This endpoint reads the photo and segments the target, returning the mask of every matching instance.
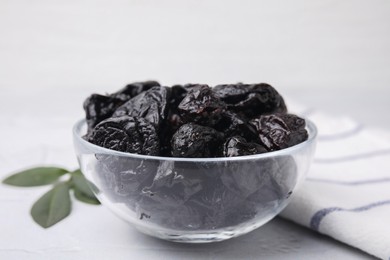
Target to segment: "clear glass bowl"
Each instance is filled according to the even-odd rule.
[[[75,149],[81,169],[101,203],[142,232],[155,237],[178,242],[199,243],[221,241],[247,233],[261,226],[277,215],[288,203],[292,194],[304,179],[310,165],[315,150],[317,130],[314,124],[307,119],[308,140],[295,146],[278,151],[255,155],[225,158],[178,158],[149,156],[113,151],[90,143],[82,138],[86,132],[86,120],[80,120],[74,127],[73,132]]]

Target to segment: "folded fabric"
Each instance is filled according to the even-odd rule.
[[[367,127],[355,122],[349,118],[335,117],[311,110],[307,112],[307,117],[317,125],[319,132],[316,154],[306,180],[294,195],[290,204],[281,214],[281,216],[350,245],[382,259],[390,259],[390,132]]]

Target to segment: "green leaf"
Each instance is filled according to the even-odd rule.
[[[87,203],[97,205],[101,203],[98,201],[90,187],[92,186],[92,183],[91,183],[85,178],[80,170],[75,171],[71,173],[72,176],[71,181],[73,185],[74,193],[75,197],[80,201]]]
[[[74,189],[74,194],[75,198],[82,202],[95,205],[100,205],[100,202],[94,197],[90,197],[87,195],[81,192],[79,189],[75,188]]]
[[[58,184],[52,189],[46,193],[37,201],[36,201],[31,209],[31,215],[35,222],[44,228],[47,228],[57,223],[69,215],[71,211],[71,202],[69,192],[69,184],[65,183]]]
[[[83,193],[89,197],[94,198],[95,198],[95,196],[90,187],[87,179],[85,178],[80,170],[77,170],[71,173],[72,176],[71,180],[75,188],[76,188]]]
[[[64,169],[60,168],[52,167],[36,167],[38,168],[33,168],[22,171],[12,175],[3,180],[3,183],[9,185],[25,187],[40,186],[49,184],[53,183],[59,179],[63,174],[68,173],[68,171]]]

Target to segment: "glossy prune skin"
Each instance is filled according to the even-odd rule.
[[[99,123],[105,119],[111,117],[115,110],[120,106],[133,97],[144,91],[148,90],[154,86],[160,86],[159,82],[153,81],[146,81],[144,82],[137,82],[126,85],[125,87],[118,91],[109,95],[93,94],[86,99],[83,104],[83,107],[85,111],[88,128],[88,134]]]
[[[252,85],[246,84],[239,83],[235,84],[224,84],[218,85],[213,88],[213,90],[216,96],[228,104],[235,104],[241,102],[241,101],[246,99],[247,96],[250,92],[250,86]]]
[[[172,137],[171,146],[172,144],[172,156],[177,157],[197,158],[206,157],[214,157],[218,155],[218,149],[221,143],[223,138],[223,134],[210,127],[201,126],[193,123],[189,123],[181,126]]]
[[[88,127],[88,133],[90,133],[93,128],[99,123],[105,119],[109,118],[118,107],[123,104],[123,100],[113,97],[100,95],[98,94],[93,94],[84,101],[83,105],[86,115],[86,119]]]
[[[145,81],[143,82],[135,82],[127,85],[118,91],[114,93],[113,92],[110,96],[121,100],[125,102],[136,96],[142,92],[146,91],[153,87],[157,86],[161,86],[160,85],[157,81]]]
[[[218,98],[215,95],[211,88],[207,85],[191,85],[186,87],[189,89],[187,94],[183,99],[178,106],[178,110],[184,122],[194,122],[202,125],[211,126],[216,124],[221,118],[222,113],[225,109],[226,105]]]
[[[139,94],[131,99],[115,110],[112,117],[120,117],[125,115],[133,117],[137,117],[145,119],[151,123],[158,129],[165,118],[166,118],[167,114],[168,103],[170,95],[170,89],[166,87],[152,87],[152,88]]]
[[[257,138],[257,133],[254,127],[248,123],[248,119],[243,115],[236,113],[232,111],[224,111],[221,115],[221,120],[213,127],[217,130],[224,133],[226,137],[227,136],[241,136],[249,140],[253,140]]]
[[[109,118],[99,123],[92,131],[88,139],[89,142],[109,149],[125,152],[149,155],[159,155],[159,139],[155,127],[145,119],[138,117],[123,116],[121,117]]]
[[[267,152],[267,151],[268,150],[259,144],[252,142],[247,142],[244,137],[239,136],[235,136],[229,138],[224,142],[222,156],[227,157],[241,156],[259,154]]]
[[[228,104],[228,108],[234,111],[239,112],[250,118],[263,114],[280,113],[287,113],[287,108],[283,98],[271,85],[264,83],[258,84],[243,84],[219,85],[213,88],[215,95]]]
[[[289,114],[274,114],[272,115],[264,115],[254,119],[250,121],[250,124],[254,126],[258,132],[259,142],[270,151],[278,150],[293,146],[297,144],[302,142],[308,138],[308,134],[305,128],[305,120],[295,115]]]

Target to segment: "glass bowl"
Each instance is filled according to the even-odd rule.
[[[143,233],[159,238],[177,242],[198,243],[221,241],[247,233],[263,225],[277,215],[288,203],[293,193],[304,179],[310,165],[315,150],[317,130],[312,121],[306,120],[309,137],[305,142],[286,149],[257,155],[224,158],[181,158],[148,156],[115,151],[92,144],[83,139],[87,127],[84,119],[74,125],[73,133],[75,150],[81,170],[89,182],[90,186],[102,204]]]

